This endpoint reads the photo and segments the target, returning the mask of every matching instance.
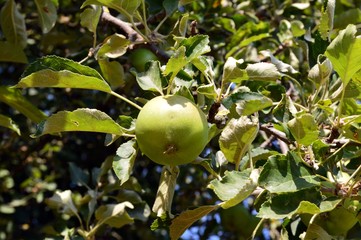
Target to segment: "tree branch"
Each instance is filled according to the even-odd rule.
[[[294,144],[290,140],[286,138],[286,135],[282,132],[276,129],[270,124],[264,124],[260,125],[260,130],[261,130],[265,132],[274,136],[280,140],[286,143],[287,144]]]

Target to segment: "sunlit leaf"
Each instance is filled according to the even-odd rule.
[[[225,83],[230,82],[239,83],[244,80],[248,80],[249,78],[245,69],[240,69],[239,65],[240,65],[245,61],[241,59],[239,60],[237,60],[232,57],[229,57],[225,63],[223,69],[222,81]]]
[[[116,156],[114,158],[113,165],[113,169],[120,181],[120,185],[121,185],[126,182],[129,178],[132,172],[135,159],[137,155],[137,150],[135,146],[136,143],[134,139],[132,139],[120,145],[116,152]]]
[[[246,171],[241,172],[237,171],[226,171],[224,177],[220,180],[216,179],[212,180],[208,186],[208,188],[212,189],[221,200],[224,201],[220,206],[225,209],[236,205],[248,197],[257,187],[258,173],[256,169],[254,172]]]
[[[33,121],[37,123],[38,123],[46,118],[46,117],[45,113],[44,113],[37,108],[22,95],[20,90],[3,86],[0,86],[0,101],[5,103],[18,111]]]
[[[208,84],[206,85],[202,85],[197,88],[197,92],[206,96],[211,99],[216,99],[217,95],[218,97],[214,84]]]
[[[66,214],[71,215],[77,214],[78,211],[72,199],[72,194],[71,190],[66,190],[62,192],[58,191],[56,191],[56,192],[52,197],[45,200],[46,204],[53,208],[55,208]]]
[[[312,189],[307,189],[296,192],[277,195],[263,203],[257,215],[259,217],[265,218],[276,219],[290,218],[296,214],[302,214],[306,213],[310,214],[314,214],[331,211],[334,208],[342,201],[342,199],[336,198],[323,199],[319,191]]]
[[[259,93],[253,92],[239,92],[241,93],[236,93],[238,100],[236,103],[236,110],[239,115],[247,116],[264,109],[268,107],[272,106],[272,100],[266,97]]]
[[[220,148],[226,157],[229,162],[233,163],[238,164],[244,155],[249,149],[250,146],[257,135],[258,131],[258,121],[251,121],[247,116],[243,116],[238,119],[231,119],[227,126],[223,130],[219,139]]]
[[[302,114],[299,116],[297,116],[288,122],[287,124],[292,134],[295,138],[296,140],[299,144],[308,145],[312,144],[314,141],[318,139],[318,137],[319,133],[317,124],[315,121],[314,117],[310,114],[306,113],[308,114]]]
[[[250,64],[246,67],[246,71],[249,79],[252,80],[272,81],[275,81],[281,77],[281,75],[274,64],[261,62],[261,63]]]
[[[339,75],[345,87],[356,72],[358,72],[361,68],[361,54],[358,53],[361,52],[361,38],[355,36],[357,30],[355,25],[348,25],[346,29],[339,32],[338,36],[335,38],[327,48],[325,54],[330,60],[334,68]]]
[[[102,44],[102,45],[96,54],[96,58],[102,58],[106,57],[111,58],[117,58],[125,54],[130,44],[130,41],[124,36],[120,34],[113,34],[105,39]]]
[[[334,14],[336,5],[336,1],[334,0],[327,0],[326,3],[325,5],[324,3],[321,13],[321,18],[319,28],[319,30],[323,39],[327,39],[329,40],[331,32],[332,32],[334,20]]]
[[[20,135],[20,130],[18,126],[14,123],[12,119],[4,115],[0,114],[0,126],[10,129],[14,131],[19,135]]]
[[[147,71],[141,73],[135,72],[136,78],[137,81],[139,85],[143,90],[147,90],[160,93],[162,94],[162,81],[161,77],[160,65],[158,61],[150,61],[150,66]]]
[[[182,213],[172,221],[172,223],[170,227],[170,236],[172,240],[174,240],[179,239],[186,229],[190,227],[193,223],[200,219],[204,216],[217,209],[219,207],[216,205],[210,205],[208,206],[201,206],[197,208],[192,210],[188,210]]]
[[[122,135],[123,131],[119,125],[105,113],[95,109],[81,108],[72,112],[68,111],[61,111],[56,113],[52,115],[44,121],[38,124],[36,132],[31,136],[38,137],[47,134],[51,134],[72,131],[80,131],[93,132],[108,133],[113,134]]]
[[[259,180],[259,185],[263,187],[272,193],[294,192],[299,190],[312,188],[320,185],[320,183],[316,176],[314,175],[305,167],[300,158],[297,154],[293,152],[289,152],[287,156],[281,155],[275,155],[270,157],[264,167],[260,175]]]
[[[52,0],[35,0],[39,16],[39,20],[43,33],[48,33],[54,26],[56,22],[57,18],[57,7]]]
[[[98,221],[97,225],[99,226],[103,224],[106,224],[112,227],[120,228],[121,227],[127,224],[133,223],[134,221],[128,214],[125,209],[126,208],[134,209],[134,205],[127,201],[122,203],[114,204],[109,204],[103,205],[98,208],[95,213],[95,217]]]
[[[25,19],[23,15],[18,11],[15,0],[7,0],[4,6],[2,7],[0,15],[1,29],[7,41],[15,45],[20,45],[24,49],[27,44],[27,35],[26,30]]]
[[[321,56],[318,56],[317,60],[317,64],[314,65],[310,70],[308,74],[308,78],[312,81],[318,86],[322,85],[329,77],[331,74],[333,70],[332,65],[329,59],[324,59],[321,63]]]
[[[84,66],[71,60],[54,56],[49,56],[40,59],[29,65],[29,67],[25,70],[19,83],[14,86],[19,88],[38,87],[68,88],[90,89],[102,91],[107,93],[111,92],[111,88],[97,71],[87,66]]]

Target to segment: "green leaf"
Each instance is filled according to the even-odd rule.
[[[294,192],[315,187],[320,185],[320,183],[316,176],[313,174],[305,167],[300,158],[295,152],[289,151],[287,156],[283,155],[274,155],[269,158],[262,171],[259,178],[259,185],[263,187],[272,193]]]
[[[114,158],[113,165],[113,169],[116,175],[119,179],[120,181],[120,185],[121,185],[126,182],[129,178],[132,172],[134,163],[137,155],[136,143],[134,139],[132,139],[120,145],[116,152],[116,156]]]
[[[27,58],[23,49],[20,45],[11,43],[9,42],[0,41],[0,62],[9,62],[22,63],[26,63],[28,62]]]
[[[224,177],[220,180],[216,179],[212,180],[208,186],[208,188],[212,189],[221,200],[224,201],[220,206],[225,209],[236,205],[248,197],[255,190],[257,186],[258,174],[258,170],[254,170],[251,174],[250,171],[245,171],[241,172],[237,171],[226,171]]]
[[[87,28],[90,32],[96,33],[96,31],[100,18],[102,11],[101,7],[99,6],[92,5],[91,7],[85,9],[80,15],[80,22],[82,26]]]
[[[44,113],[38,109],[30,102],[24,97],[18,89],[11,88],[3,86],[0,86],[0,101],[5,103],[15,109],[33,121],[37,123],[38,123],[45,119],[46,117],[45,113]]]
[[[98,220],[97,227],[103,225],[101,224],[106,224],[112,227],[119,228],[127,224],[133,223],[134,222],[133,218],[130,217],[124,208],[128,208],[132,209],[135,207],[130,202],[126,201],[121,203],[115,204],[109,204],[103,205],[98,208],[95,213],[95,218]]]
[[[81,131],[94,132],[107,133],[121,135],[123,134],[123,131],[119,125],[106,114],[98,110],[94,109],[82,108],[77,109],[72,112],[68,111],[61,111],[56,113],[52,115],[44,121],[37,125],[37,131],[31,136],[38,137],[47,134],[51,134],[63,132],[74,131]]]
[[[87,186],[87,185],[89,181],[89,173],[87,169],[83,169],[77,166],[76,165],[75,163],[71,162],[67,163],[69,164],[70,180],[71,178],[72,183],[78,186]]]
[[[160,63],[157,61],[150,61],[150,66],[146,72],[138,73],[139,72],[134,72],[136,76],[136,79],[139,85],[143,90],[147,90],[160,93],[162,94],[162,81],[161,77]]]
[[[203,56],[199,56],[199,57],[192,60],[192,64],[199,70],[201,71],[201,72],[208,80],[213,79],[215,74],[213,70],[214,69],[213,65],[213,61],[208,58],[209,57]]]
[[[275,81],[281,77],[281,75],[274,64],[270,63],[260,62],[261,63],[250,64],[246,67],[246,71],[249,79],[252,80],[271,81]]]
[[[311,188],[312,189],[305,189],[297,192],[280,194],[275,196],[263,203],[261,207],[257,216],[263,218],[277,219],[290,218],[296,214],[316,214],[330,211],[338,205],[342,200],[342,199],[333,198],[323,199],[319,191],[315,189]]]
[[[163,73],[167,75],[171,73],[174,75],[177,75],[180,70],[188,63],[187,60],[185,53],[186,55],[186,49],[183,45],[182,47],[179,47],[172,55],[168,61],[166,65],[166,67]]]
[[[353,8],[342,12],[335,16],[334,24],[334,28],[338,29],[342,29],[346,28],[348,24],[355,24],[355,25],[361,22],[361,9],[357,8]]]
[[[54,26],[56,22],[57,18],[57,7],[52,0],[35,0],[39,16],[39,20],[41,28],[43,33],[48,33]]]
[[[50,55],[50,56],[43,57],[33,62],[27,67],[22,75],[22,78],[29,76],[31,74],[41,70],[45,70],[49,69],[55,71],[61,71],[66,70],[70,72],[91,77],[102,79],[101,75],[94,69],[87,66],[82,65],[70,59],[59,57],[54,55]]]
[[[87,66],[84,66],[71,60],[54,56],[49,56],[40,59],[29,65],[29,67],[25,70],[19,83],[14,86],[19,88],[36,87],[44,87],[67,88],[74,88],[98,90],[109,93],[111,92],[111,88],[97,71]]]
[[[332,239],[332,236],[331,236],[321,227],[316,224],[310,224],[307,229],[306,234],[304,238],[304,240],[315,240],[313,239],[322,240],[327,240]]]
[[[315,121],[314,117],[310,114],[306,113],[308,114],[302,114],[298,116],[297,116],[288,122],[287,124],[292,134],[295,138],[298,143],[301,144],[306,145],[306,146],[311,144],[318,139],[318,137],[319,133],[317,124]]]
[[[319,31],[321,34],[321,36],[324,40],[329,39],[333,28],[334,16],[336,1],[334,0],[327,0],[325,4],[323,6],[321,13],[321,18],[319,27]]]
[[[46,203],[49,207],[58,209],[60,211],[65,214],[72,215],[76,215],[78,211],[73,201],[71,196],[72,194],[71,190],[66,190],[62,192],[58,191],[56,191],[56,192],[52,197],[45,200]]]
[[[117,58],[125,54],[130,44],[130,41],[124,36],[120,34],[113,34],[105,39],[102,44],[102,45],[96,54],[96,58],[102,58],[106,57],[111,58]]]
[[[166,12],[166,15],[170,16],[172,13],[178,9],[179,0],[164,0],[163,2],[163,6]]]
[[[271,104],[273,103],[271,99],[266,97],[259,93],[253,92],[238,92],[240,93],[236,93],[238,99],[239,99],[236,103],[236,110],[239,115],[247,116],[264,109],[273,105]]]
[[[308,74],[308,78],[315,83],[318,87],[323,84],[326,80],[328,80],[333,70],[332,65],[329,59],[325,59],[325,60],[321,62],[321,55],[319,55],[317,59],[317,64],[314,65],[311,69]]]
[[[211,84],[203,85],[202,85],[197,88],[197,92],[200,94],[202,94],[211,99],[216,99],[218,95],[215,88],[214,83],[209,83]]]
[[[0,114],[0,126],[10,129],[14,131],[19,135],[21,135],[20,132],[20,130],[18,126],[14,123],[12,119],[4,115]]]
[[[249,78],[245,69],[240,69],[239,65],[240,65],[245,61],[241,59],[239,60],[237,60],[232,57],[229,57],[225,63],[224,67],[223,68],[223,72],[222,79],[223,83],[232,82],[237,83],[241,83],[241,81],[246,80],[250,79]]]
[[[355,36],[357,30],[355,25],[348,25],[346,29],[339,32],[338,36],[335,38],[327,48],[325,54],[330,60],[335,70],[338,74],[343,82],[344,86],[346,86],[356,72],[358,72],[361,68],[361,54],[358,53],[361,52],[361,38]]]
[[[139,7],[141,3],[141,0],[87,0],[82,4],[81,8],[94,4],[95,5],[105,6],[114,9],[125,16],[130,20],[129,18],[133,16],[135,12]]]
[[[4,35],[7,41],[15,45],[20,45],[24,49],[27,44],[27,35],[26,30],[25,19],[23,15],[19,12],[16,6],[16,4],[14,0],[7,0],[4,6],[2,7],[0,15],[1,27],[2,32]]]
[[[173,240],[179,239],[186,229],[190,227],[192,224],[211,212],[217,209],[219,207],[216,205],[210,205],[208,206],[201,206],[197,208],[192,210],[188,210],[182,213],[172,221],[172,223],[170,227],[170,238]]]
[[[188,60],[188,61],[192,61],[192,60],[197,58],[206,53],[210,52],[211,50],[208,44],[209,42],[209,36],[207,35],[196,35],[185,39],[181,41],[180,46],[184,46],[186,49],[186,53],[185,53]]]
[[[227,126],[223,130],[219,139],[220,148],[226,157],[229,162],[234,163],[238,165],[244,154],[248,151],[250,146],[257,135],[259,128],[258,124],[258,120],[251,121],[248,117],[243,116],[238,119],[231,119]]]
[[[291,30],[294,37],[299,37],[305,34],[306,32],[305,28],[304,30],[304,25],[301,21],[297,20],[293,20],[292,22],[291,20]]]
[[[118,62],[116,61],[110,61],[107,59],[98,59],[98,62],[102,73],[104,78],[110,85],[113,89],[120,87],[125,85],[125,75],[123,66]]]

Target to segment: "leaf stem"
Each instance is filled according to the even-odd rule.
[[[254,230],[253,229],[252,235],[252,239],[255,239],[258,229],[260,228],[263,223],[265,219],[266,218],[262,218],[259,222]]]
[[[126,102],[132,106],[140,110],[142,109],[142,107],[126,98],[127,97],[124,97],[113,91],[111,91],[110,94]]]

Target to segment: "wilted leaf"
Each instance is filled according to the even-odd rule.
[[[355,36],[357,30],[355,25],[348,25],[346,29],[339,32],[338,36],[335,38],[327,48],[325,54],[330,60],[335,70],[338,74],[343,82],[344,86],[346,86],[356,72],[358,72],[361,68],[361,54],[358,53],[361,52],[361,38]]]
[[[241,65],[244,61],[243,59],[237,60],[232,57],[229,57],[225,63],[224,67],[223,68],[223,72],[222,79],[223,83],[231,82],[238,83],[239,83],[244,80],[248,80],[249,78],[245,69],[239,69],[241,68],[237,65]]]
[[[48,33],[54,26],[56,22],[57,18],[57,7],[52,0],[35,0],[39,16],[39,20],[43,33]]]
[[[19,135],[20,135],[20,130],[18,126],[14,123],[12,119],[4,115],[0,114],[0,126],[7,128],[8,128],[14,131]]]
[[[91,32],[95,33],[96,31],[97,26],[99,22],[102,10],[100,6],[97,6],[93,5],[90,7],[85,9],[80,15],[80,22],[83,27],[85,27]]]
[[[147,71],[140,73],[135,72],[136,76],[136,79],[139,85],[143,90],[147,90],[160,93],[162,94],[163,93],[162,88],[162,81],[161,77],[160,63],[157,61],[149,61],[150,65]]]
[[[124,36],[120,34],[113,34],[105,39],[102,44],[102,45],[96,54],[96,58],[102,58],[106,57],[111,58],[117,58],[125,54],[130,44],[130,41]]]
[[[52,197],[45,200],[47,204],[48,205],[53,208],[55,208],[66,214],[71,215],[77,214],[78,211],[75,205],[74,204],[71,196],[72,194],[71,190],[66,190],[62,192],[58,191],[56,191],[56,192]]]
[[[174,167],[164,166],[162,170],[161,176],[158,189],[157,192],[155,201],[153,205],[152,210],[159,217],[165,214],[170,215],[171,215],[171,206],[175,189],[176,185],[176,180],[179,174],[179,169],[178,167]]]
[[[258,174],[258,170],[254,170],[254,172],[246,171],[241,172],[237,171],[226,171],[224,177],[220,180],[216,179],[212,180],[208,186],[208,188],[212,189],[221,200],[224,201],[220,206],[225,209],[236,205],[248,197],[255,190],[257,186]]]
[[[137,155],[137,151],[135,147],[135,140],[133,139],[120,145],[116,152],[116,156],[114,158],[113,165],[113,169],[115,173],[120,180],[120,185],[121,185],[126,182],[129,178],[133,169],[134,162]]]
[[[299,144],[308,145],[312,144],[312,143],[318,139],[319,131],[318,132],[318,127],[313,116],[312,115],[307,113],[308,114],[302,114],[299,116],[297,116],[288,122],[287,124],[292,134],[295,138],[296,140]]]
[[[72,112],[68,111],[61,111],[54,114],[49,117],[44,121],[38,124],[36,132],[31,136],[38,137],[47,134],[51,134],[56,133],[72,131],[81,131],[94,132],[107,133],[121,135],[123,134],[121,127],[112,119],[105,113],[95,109],[81,108]]]
[[[186,229],[190,227],[193,223],[200,219],[204,216],[217,209],[219,207],[216,205],[211,205],[209,206],[201,206],[197,208],[192,210],[188,210],[182,213],[172,221],[172,223],[170,227],[170,236],[172,240],[174,240],[179,239]]]
[[[305,167],[300,158],[297,154],[293,152],[289,152],[287,156],[281,155],[274,155],[269,158],[262,171],[259,178],[259,185],[263,187],[272,193],[295,192],[304,189],[312,188],[320,185],[320,183],[316,176],[313,174]]]
[[[18,111],[33,121],[37,123],[38,123],[46,118],[46,117],[45,113],[44,113],[38,109],[30,102],[24,97],[18,89],[11,88],[3,86],[0,86],[0,101],[5,103]]]
[[[234,163],[238,165],[244,154],[248,151],[250,146],[257,135],[259,128],[258,121],[251,121],[247,116],[243,116],[238,119],[231,119],[227,126],[223,130],[219,139],[219,142],[221,150],[224,154],[229,162]]]
[[[16,3],[14,0],[7,0],[4,6],[2,7],[0,16],[1,28],[2,32],[4,35],[7,41],[15,45],[20,45],[24,49],[27,44],[27,37],[25,21],[24,16],[19,12],[17,8]]]

